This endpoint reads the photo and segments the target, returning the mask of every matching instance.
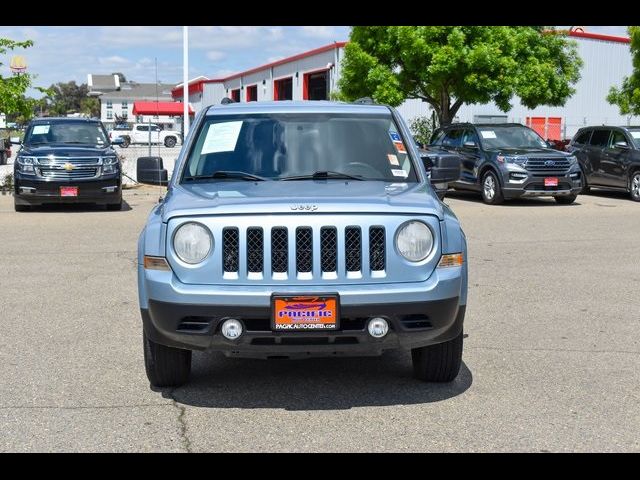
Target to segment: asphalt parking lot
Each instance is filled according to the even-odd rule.
[[[145,376],[136,281],[136,240],[148,213],[158,197],[158,189],[147,187],[125,191],[126,208],[117,213],[95,208],[45,208],[29,213],[14,213],[11,195],[0,195],[0,433],[0,451],[312,451],[640,451],[640,316],[638,311],[640,206],[620,194],[581,195],[573,206],[559,206],[551,199],[526,200],[488,207],[474,195],[454,194],[446,199],[460,218],[468,238],[470,272],[464,362],[460,375],[451,385],[424,384],[412,378],[409,353],[389,353],[379,358],[272,361],[229,359],[217,354],[195,353],[191,384],[174,390],[152,391]]]

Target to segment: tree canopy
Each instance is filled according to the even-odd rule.
[[[631,76],[623,78],[621,87],[611,87],[607,100],[611,103],[618,106],[622,115],[640,115],[640,26],[629,26],[628,31],[631,41],[630,46],[632,57],[633,70]]]
[[[35,76],[28,73],[20,73],[7,77],[3,77],[0,73],[0,112],[9,116],[14,115],[22,116],[28,119],[32,117],[36,100],[25,96],[25,92],[32,86]],[[15,41],[5,38],[0,38],[0,55],[4,55],[8,51],[16,49],[25,49],[33,45],[33,41],[27,40],[20,42]],[[46,93],[45,89],[34,87],[38,90]],[[0,62],[0,66],[4,64]]]
[[[431,105],[441,125],[450,123],[462,104],[494,102],[502,111],[509,111],[514,96],[518,96],[525,107],[534,108],[539,105],[562,106],[575,91],[573,86],[580,78],[579,71],[583,63],[577,54],[577,46],[563,34],[550,27],[532,26],[354,26],[350,35],[350,42],[346,45],[339,85],[341,98],[351,100],[364,96],[370,96],[379,102],[397,106],[407,99],[422,99]]]

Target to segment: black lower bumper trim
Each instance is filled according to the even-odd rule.
[[[211,349],[235,356],[264,358],[275,355],[298,356],[321,355],[380,355],[384,350],[400,348],[409,349],[447,341],[458,335],[462,329],[466,306],[459,306],[459,297],[435,301],[388,304],[371,304],[341,307],[340,331],[324,331],[273,332],[270,328],[270,309],[259,307],[212,306],[174,304],[150,300],[148,309],[141,310],[145,333],[152,341],[172,347],[199,350]],[[230,317],[235,318],[244,323],[245,331],[238,340],[229,341],[220,334],[219,328],[223,320]],[[368,319],[375,316],[386,318],[390,325],[390,332],[382,339],[375,339],[368,334],[366,327]]]

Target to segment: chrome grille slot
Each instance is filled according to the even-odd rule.
[[[361,246],[362,242],[361,235],[361,231],[360,227],[355,227],[352,226],[345,228],[345,252],[346,272],[360,272],[362,268],[362,255]]]
[[[230,228],[223,228],[223,266],[224,272],[228,272],[235,273],[239,271],[239,233],[238,228]]]
[[[263,230],[259,227],[252,227],[247,230],[247,237],[246,241],[247,249],[247,270],[251,273],[262,273],[264,269],[264,251]]]
[[[385,232],[384,227],[372,226],[369,230],[369,262],[371,271],[384,271],[386,263]]]
[[[298,273],[311,273],[313,266],[313,250],[312,229],[309,227],[298,227],[296,230],[296,269]]]
[[[337,272],[337,231],[335,227],[321,227],[321,266],[322,272]]]

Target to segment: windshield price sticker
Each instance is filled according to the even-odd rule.
[[[497,138],[495,132],[492,130],[488,130],[490,131],[480,131],[481,134],[484,139],[495,139]]]
[[[396,149],[399,153],[406,153],[406,150],[404,144],[400,141],[394,141],[393,143]]]
[[[408,177],[408,173],[404,170],[400,169],[392,169],[391,171],[393,175],[397,177],[401,177],[405,178]]]
[[[217,123],[210,125],[202,149],[201,154],[225,152],[234,151],[236,146],[240,131],[243,121],[234,121],[230,122]]]
[[[48,134],[50,127],[50,125],[37,125],[35,126],[34,126],[31,134],[33,135]]]
[[[392,154],[388,154],[387,156],[390,164],[396,166],[400,166],[399,160],[398,159],[396,155]]]

